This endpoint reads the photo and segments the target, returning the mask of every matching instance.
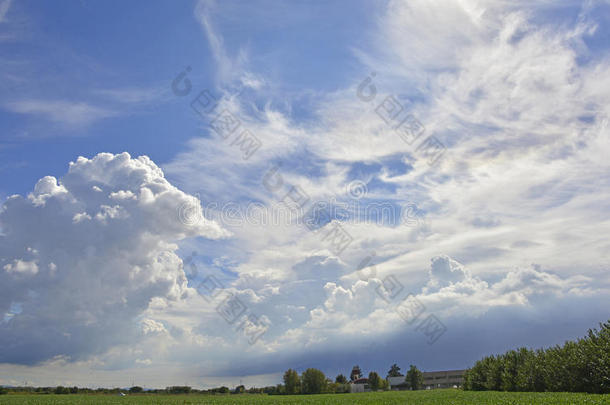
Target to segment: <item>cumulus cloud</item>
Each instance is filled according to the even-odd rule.
[[[6,264],[3,268],[6,272],[11,273],[23,273],[36,274],[38,271],[38,267],[35,261],[30,261],[14,260],[13,263]]]
[[[431,267],[429,272],[430,278],[429,286],[440,286],[452,284],[462,281],[470,276],[466,271],[461,264],[447,256],[437,256],[432,259]]]
[[[473,275],[460,263],[445,254],[431,259],[428,283],[418,291],[400,290],[396,297],[392,296],[382,280],[376,278],[341,284],[329,282],[324,287],[326,297],[323,304],[311,310],[307,321],[302,328],[289,330],[279,341],[310,345],[321,339],[327,344],[334,345],[348,337],[353,344],[366,338],[381,339],[403,330],[408,326],[400,316],[399,309],[402,301],[410,295],[419,300],[425,313],[434,314],[447,322],[456,319],[477,319],[499,308],[515,310],[526,309],[543,300],[553,303],[566,298],[577,299],[584,294],[595,295],[604,292],[593,287],[593,280],[587,277],[577,276],[564,278],[543,270],[539,266],[511,271],[505,274],[497,282],[487,282]]]
[[[142,332],[146,335],[151,334],[155,334],[167,332],[167,331],[162,323],[156,321],[151,319],[143,319],[140,323],[141,328]]]
[[[119,343],[133,342],[140,336],[135,321],[149,306],[152,300],[179,300],[187,295],[187,281],[175,242],[185,238],[199,236],[215,240],[229,235],[216,223],[202,219],[196,223],[187,225],[180,221],[178,215],[181,206],[193,202],[193,198],[170,184],[161,170],[146,156],[135,158],[126,153],[116,155],[101,153],[91,159],[80,157],[70,164],[69,172],[59,179],[49,176],[42,178],[26,198],[16,195],[7,199],[0,212],[0,313],[6,313],[17,305],[19,309],[9,320],[0,323],[0,362],[35,363],[61,355],[75,359],[102,352]],[[140,324],[145,335],[163,332],[163,325],[150,319],[143,319]]]
[[[562,277],[551,272],[542,270],[539,265],[532,265],[526,268],[518,268],[503,274],[500,280],[493,282],[487,282],[476,276],[471,275],[469,271],[461,264],[447,255],[432,257],[428,283],[417,296],[424,303],[430,306],[431,310],[440,311],[449,316],[469,314],[475,316],[480,316],[495,307],[519,307],[528,306],[538,303],[543,299],[563,299],[567,296],[576,297],[586,294],[595,295],[604,291],[594,287],[593,278],[584,276],[574,276]]]

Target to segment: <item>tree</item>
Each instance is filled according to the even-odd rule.
[[[0,387],[0,395],[3,395],[8,394],[8,390],[5,388],[1,386]]]
[[[245,387],[244,385],[240,385],[236,387],[234,391],[237,394],[241,394],[245,392]]]
[[[300,389],[300,383],[298,373],[292,369],[288,369],[284,374],[283,378],[285,389],[286,394],[295,394],[299,393]]]
[[[393,364],[388,372],[387,377],[400,377],[404,375],[401,373],[400,372],[400,368],[397,364]]]
[[[545,391],[544,376],[544,352],[541,350],[534,351],[526,349],[522,366],[518,369],[517,378],[517,383],[518,391],[540,392]]]
[[[347,384],[347,378],[342,374],[338,374],[335,380],[336,383],[341,384]]]
[[[371,371],[368,377],[370,389],[373,391],[375,391],[379,390],[382,384],[382,380],[378,374],[377,372]]]
[[[322,371],[312,368],[308,368],[302,375],[302,392],[306,394],[318,394],[322,392],[326,389],[326,377]]]
[[[390,386],[389,385],[389,381],[386,379],[382,379],[381,381],[380,390],[388,390]]]
[[[467,370],[464,376],[464,388],[467,390],[481,391],[486,389],[487,375],[487,364],[490,360],[490,357],[486,357],[481,360],[477,361],[471,369]]]
[[[362,373],[359,366],[357,365],[355,365],[352,370],[350,376],[350,381],[352,381],[352,382],[362,377]]]
[[[518,351],[512,350],[508,352],[504,355],[504,366],[502,378],[502,389],[505,391],[517,391],[518,385],[518,372],[521,367],[522,369],[523,363],[525,358],[521,349]]]
[[[166,391],[171,394],[188,394],[191,392],[192,388],[189,386],[173,386],[166,388]]]
[[[423,384],[423,374],[415,365],[411,365],[407,372],[405,380],[408,386],[412,390],[417,390],[421,388]]]
[[[139,393],[143,392],[143,388],[139,386],[134,386],[129,389],[129,392],[133,394],[134,393]]]
[[[487,390],[494,390],[498,391],[502,389],[502,376],[504,372],[504,367],[505,363],[502,355],[497,356],[491,356],[492,361],[489,364],[487,371]]]
[[[610,320],[605,323],[600,323],[600,329],[590,329],[582,344],[583,357],[587,358],[587,367],[584,373],[588,381],[585,388],[587,392],[598,393],[610,393]]]

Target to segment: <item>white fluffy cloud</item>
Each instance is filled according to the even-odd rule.
[[[299,337],[303,344],[316,336],[335,343],[349,336],[353,340],[361,339],[366,336],[382,336],[404,329],[406,324],[402,321],[396,309],[410,293],[421,302],[428,313],[433,313],[446,320],[452,317],[463,318],[476,318],[495,308],[501,307],[522,308],[536,302],[539,299],[553,299],[578,296],[585,294],[595,294],[601,292],[592,287],[594,281],[584,275],[564,278],[542,270],[537,266],[524,269],[516,269],[505,274],[497,282],[487,282],[473,275],[460,263],[446,255],[431,258],[428,282],[419,290],[408,291],[408,286],[393,298],[381,279],[374,278],[341,284],[329,282],[324,287],[326,298],[323,304],[310,311],[310,317],[303,329],[291,331],[290,336],[294,338]]]
[[[116,155],[101,153],[91,159],[80,157],[70,164],[69,172],[59,179],[49,176],[42,178],[27,197],[15,196],[8,198],[0,213],[0,313],[10,313],[10,319],[0,323],[0,362],[34,363],[59,355],[77,358],[102,352],[121,342],[131,342],[139,336],[135,321],[149,306],[152,299],[177,300],[186,295],[187,283],[175,242],[187,237],[201,236],[215,240],[228,234],[215,223],[204,220],[186,226],[179,218],[180,206],[199,202],[170,184],[164,177],[163,172],[147,157],[132,158],[126,153]],[[141,324],[144,334],[163,332],[163,325],[144,318]]]
[[[445,255],[432,258],[429,276],[429,281],[417,297],[432,310],[450,316],[467,314],[473,316],[478,316],[495,307],[522,307],[538,303],[542,299],[556,299],[568,296],[575,297],[582,295],[593,295],[603,292],[595,287],[592,277],[579,276],[562,277],[547,271],[542,270],[539,265],[533,265],[527,268],[518,268],[503,274],[500,280],[493,282],[484,281],[480,277],[474,276],[458,262],[450,257]]]

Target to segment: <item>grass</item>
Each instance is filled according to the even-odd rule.
[[[252,395],[248,394],[240,395],[218,395],[214,396],[204,395],[130,395],[123,397],[112,395],[53,395],[17,394],[0,396],[0,404],[17,405],[108,404],[149,405],[208,404],[212,405],[263,404],[306,404],[353,405],[377,404],[458,405],[517,405],[526,404],[530,405],[547,404],[559,405],[563,404],[578,405],[610,404],[610,395],[600,395],[573,393],[516,393],[494,392],[467,392],[449,389],[443,390],[405,392],[380,392],[374,393],[283,396]]]

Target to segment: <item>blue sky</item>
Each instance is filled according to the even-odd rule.
[[[61,174],[67,162],[79,155],[89,156],[102,151],[115,152],[128,151],[135,155],[146,154],[160,164],[170,161],[189,139],[203,134],[188,108],[170,93],[168,84],[186,65],[193,68],[191,79],[198,88],[218,89],[218,73],[210,47],[201,26],[193,15],[194,4],[187,2],[176,4],[160,1],[144,7],[137,3],[126,5],[116,2],[79,2],[56,5],[22,2],[10,5],[3,27],[6,38],[1,44],[6,63],[3,103],[37,101],[56,111],[44,113],[40,107],[30,114],[15,114],[16,107],[2,110],[3,170],[11,170],[5,193],[25,193],[37,179],[47,174]],[[214,16],[214,23],[221,27],[227,55],[234,57],[243,48],[253,55],[251,62],[270,84],[269,92],[287,94],[307,103],[312,92],[335,90],[349,85],[349,77],[358,67],[357,60],[345,43],[363,36],[373,10],[354,4],[349,19],[345,18],[345,6],[339,3],[329,7],[320,2],[312,5],[274,7],[258,4],[245,7],[236,4]],[[63,103],[83,106],[78,118],[60,117],[59,110],[67,108]],[[298,115],[304,117],[311,114],[310,108],[300,105],[292,106]],[[261,94],[261,103],[274,100]],[[316,29],[310,29],[313,21],[319,22]],[[328,34],[337,40],[327,41]]]
[[[317,367],[332,377],[356,365],[385,374],[391,364],[416,364],[423,370],[466,368],[482,356],[520,346],[541,347],[575,338],[608,318],[610,251],[608,136],[610,78],[608,1],[502,1],[480,0],[312,2],[153,1],[149,2],[60,2],[0,1],[0,199],[0,384],[126,386],[133,380],[148,388],[186,383],[195,387],[277,384],[286,368]]]

